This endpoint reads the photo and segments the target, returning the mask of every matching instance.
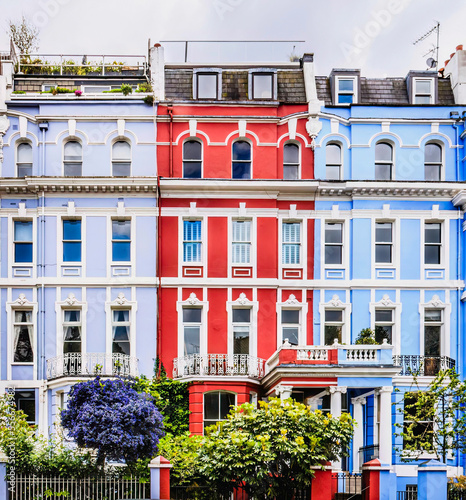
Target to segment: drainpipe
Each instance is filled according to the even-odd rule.
[[[167,110],[170,118],[169,133],[169,178],[173,177],[173,108],[172,106],[168,106]]]

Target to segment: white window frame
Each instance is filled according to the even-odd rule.
[[[112,177],[115,177],[114,170],[114,164],[118,164],[129,163],[130,167],[130,171],[128,175],[124,176],[118,176],[121,177],[131,177],[133,168],[132,161],[132,157],[133,149],[132,144],[128,138],[124,137],[118,137],[112,142],[111,147],[111,162],[112,174],[111,172]],[[127,143],[129,147],[130,155],[128,160],[114,159],[113,148],[118,142],[122,142]]]
[[[65,176],[65,163],[77,164],[81,164],[81,175],[76,177],[84,177],[84,147],[82,141],[78,138],[73,136],[69,136],[66,140],[63,141],[62,152],[62,173],[63,177],[68,177],[73,178],[73,176]],[[81,161],[72,160],[70,161],[65,161],[65,150],[67,143],[75,142],[81,145]]]
[[[17,217],[12,219],[12,243],[13,241],[12,256],[13,263],[15,266],[26,267],[35,267],[36,244],[36,237],[35,218],[25,218]],[[32,225],[32,239],[27,241],[19,240],[17,241],[15,238],[15,230],[16,222],[30,222]],[[23,243],[31,244],[32,248],[32,261],[28,262],[15,262],[15,256],[16,244],[20,244]]]
[[[396,157],[395,159],[396,151],[395,144],[389,139],[383,138],[379,140],[378,139],[374,147],[374,180],[378,180],[386,182],[390,182],[391,181],[396,180],[396,171],[395,167]],[[391,146],[391,161],[383,160],[378,160],[376,156],[376,147],[380,144],[385,144]],[[378,179],[376,175],[376,166],[379,165],[390,165],[390,179]]]
[[[372,297],[369,307],[371,322],[371,328],[375,333],[375,327],[376,323],[375,316],[377,310],[392,310],[392,355],[401,355],[401,319],[402,305],[399,299],[399,291],[396,292],[396,302],[393,302],[390,298],[388,294],[383,295],[382,299],[375,303],[375,290],[371,290]]]
[[[206,422],[205,415],[205,395],[210,393],[214,393],[218,394],[223,393],[233,394],[235,400],[234,405],[236,406],[237,405],[238,395],[237,393],[233,391],[223,390],[209,390],[203,393],[202,412],[202,418],[203,432],[204,434],[205,422]],[[213,423],[209,425],[213,425],[216,423],[214,422],[223,421],[226,419],[221,419],[223,420],[208,420],[208,422],[212,422]],[[219,407],[220,409],[220,404]]]
[[[374,266],[381,268],[387,267],[391,268],[396,266],[396,244],[395,240],[396,236],[396,226],[395,221],[389,220],[375,219],[373,222],[374,244],[373,245],[373,258]],[[377,245],[390,245],[391,255],[391,262],[376,262],[376,249]],[[391,224],[391,242],[377,241],[377,224]]]
[[[206,253],[205,250],[205,245],[207,229],[207,219],[200,217],[180,217],[180,237],[181,245],[179,245],[179,261],[182,266],[191,266],[196,267],[205,266]],[[198,240],[184,240],[184,222],[201,222],[201,240],[199,241],[200,245],[200,252],[201,256],[199,261],[184,261],[184,244],[187,242],[198,242]]]
[[[323,244],[322,259],[324,268],[341,269],[345,268],[345,223],[344,221],[328,219],[322,219],[322,238]],[[342,238],[341,247],[341,264],[327,264],[325,261],[325,252],[327,244],[326,239],[326,224],[341,224],[341,240]],[[335,246],[340,244],[328,243],[329,246]]]
[[[113,292],[113,288],[107,288],[107,301],[105,302],[106,322],[106,354],[112,355],[113,343],[113,311],[120,309],[121,310],[130,310],[129,316],[130,330],[129,341],[130,339],[130,357],[136,357],[136,336],[137,324],[136,326],[137,301],[135,300],[136,292],[134,287],[131,287],[131,300],[128,300],[123,292],[120,292],[114,300],[110,300]]]
[[[257,356],[257,318],[259,306],[257,299],[257,289],[253,289],[253,300],[248,299],[245,293],[240,293],[237,299],[233,301],[231,296],[232,292],[231,288],[228,289],[229,299],[227,303],[228,345],[228,354],[233,356],[234,350],[234,334],[233,309],[250,309],[249,336],[249,355],[254,357]]]
[[[279,349],[283,344],[283,326],[288,325],[282,323],[282,310],[299,310],[298,338],[298,345],[303,346],[307,344],[307,321],[306,321],[308,310],[308,305],[305,300],[300,302],[292,292],[286,301],[277,302],[276,308],[277,316],[277,348]],[[303,298],[306,298],[306,289],[300,290]],[[279,294],[282,294],[281,289]]]
[[[429,302],[424,302],[419,304],[420,324],[420,355],[425,356],[425,310],[428,309],[442,310],[442,320],[443,324],[441,328],[440,347],[440,356],[446,356],[450,357],[450,327],[451,307],[449,290],[445,290],[445,303],[440,299],[438,295],[433,295]],[[425,294],[425,290],[421,290],[421,301]]]
[[[424,180],[425,178],[425,169],[426,165],[438,165],[440,169],[440,180],[435,182],[445,181],[445,146],[443,142],[436,140],[428,140],[424,145]],[[441,159],[440,163],[434,162],[427,162],[425,156],[425,148],[432,144],[439,146],[441,151]]]
[[[21,139],[16,142],[15,147],[15,178],[24,178],[28,176],[19,176],[19,167],[23,165],[29,165],[29,163],[23,162],[19,162],[19,147],[25,144],[31,148],[31,163],[30,161],[31,168],[31,172],[30,176],[34,176],[34,150],[31,141],[25,139]]]
[[[300,142],[293,140],[287,140],[283,145],[283,178],[285,181],[285,174],[284,176],[285,166],[297,166],[297,180],[302,179],[302,151]],[[298,163],[287,163],[286,164],[284,154],[285,156],[285,147],[291,145],[298,147]]]
[[[320,324],[320,345],[325,347],[325,310],[343,310],[342,319],[343,322],[342,327],[342,344],[351,344],[351,317],[352,305],[348,302],[343,302],[336,293],[329,302],[319,302]],[[348,290],[345,293],[346,297],[345,300],[348,301]],[[326,293],[322,289],[321,294]]]
[[[304,243],[306,240],[307,234],[305,230],[306,225],[303,219],[296,219],[280,218],[279,221],[280,225],[279,228],[280,236],[279,234],[280,248],[280,269],[287,268],[304,268],[304,263],[307,249]],[[300,238],[299,242],[284,242],[283,227],[284,224],[299,224]],[[285,245],[298,245],[299,253],[299,263],[285,263],[284,260],[285,253],[284,252]]]
[[[253,225],[253,221],[250,219],[231,218],[231,265],[235,267],[250,266],[252,265],[252,245]],[[249,240],[235,240],[234,235],[235,231],[234,230],[235,223],[249,223]],[[235,262],[234,259],[235,252],[234,251],[234,245],[248,245],[249,251],[249,258],[248,262]]]
[[[447,260],[445,244],[449,237],[449,233],[448,229],[449,227],[448,220],[425,219],[421,225],[421,265],[423,270],[427,269],[425,268],[440,269],[445,268],[445,279],[448,275]],[[425,239],[426,224],[440,224],[440,235],[441,239],[440,248],[440,264],[427,264],[425,261],[425,248],[426,244]]]
[[[273,68],[256,68],[248,70],[248,99],[255,101],[276,101],[278,96],[277,83],[277,69]],[[272,97],[270,98],[254,97],[254,75],[260,75],[262,74],[270,74],[272,77],[272,84],[271,88],[272,92]]]
[[[246,181],[254,179],[253,174],[253,153],[254,149],[253,144],[250,140],[245,137],[238,137],[232,141],[231,146],[231,162],[230,166],[231,176],[231,180],[238,181]],[[249,144],[250,148],[250,160],[233,160],[233,145],[238,142],[245,142]],[[250,177],[247,179],[242,179],[233,177],[233,163],[250,163]]]
[[[434,78],[424,77],[413,77],[412,86],[412,103],[416,105],[423,105],[417,102],[417,97],[429,96],[430,102],[428,103],[424,103],[424,105],[435,104],[434,100],[435,84]],[[430,81],[430,93],[416,92],[416,88],[417,82],[421,81]]]
[[[333,140],[331,140],[325,144],[325,149],[324,153],[325,157],[325,179],[328,180],[329,178],[327,174],[327,168],[328,166],[332,167],[338,166],[339,170],[339,173],[338,180],[342,180],[343,178],[343,146],[340,142]],[[328,163],[327,160],[327,147],[329,146],[338,146],[340,150],[340,162],[338,163]]]
[[[133,266],[135,259],[135,254],[134,256],[136,250],[135,245],[135,222],[131,216],[113,216],[109,218],[109,232],[110,236],[109,255],[109,261],[111,265],[119,264],[123,266]],[[127,240],[118,240],[113,238],[113,221],[124,221],[130,223],[130,260],[126,261],[113,261],[113,242],[125,241]]]
[[[185,161],[195,163],[193,162],[197,162],[197,160],[185,160],[185,155],[184,148],[186,143],[189,142],[196,142],[200,144],[201,146],[201,157],[199,161],[201,164],[201,175],[199,179],[202,179],[204,176],[204,145],[202,141],[198,138],[196,137],[188,137],[183,141],[182,146],[182,178],[185,179],[193,179],[191,178],[185,177],[184,172],[184,165]],[[196,179],[198,178],[193,178]]]
[[[209,303],[206,301],[201,301],[193,291],[186,300],[182,300],[182,291],[181,286],[178,290],[178,300],[176,304],[176,308],[178,316],[178,358],[185,358],[184,349],[184,332],[183,309],[186,308],[198,308],[202,310],[201,314],[200,337],[200,355],[204,355],[207,354],[207,330]],[[206,295],[207,291],[203,289],[204,296]]]
[[[86,294],[86,289],[84,286],[81,291],[83,300],[78,300],[74,294],[70,292],[65,300],[57,300],[55,304],[56,320],[56,329],[57,333],[56,342],[57,356],[62,355],[64,347],[64,325],[65,327],[64,314],[64,310],[79,310],[81,313],[81,318],[80,322],[81,328],[81,354],[86,353],[87,340],[86,329],[87,308],[88,308],[85,298]],[[66,291],[60,287],[57,287],[57,297],[62,297],[62,291],[66,293]]]
[[[358,76],[335,75],[335,105],[342,106],[349,106],[352,104],[357,104],[359,99],[358,90]],[[353,80],[353,91],[340,91],[340,80]],[[340,94],[347,95],[353,95],[353,103],[340,103],[339,98]]]
[[[215,68],[207,67],[205,68],[201,68],[193,69],[193,99],[203,101],[222,100],[222,68]],[[198,97],[198,75],[216,75],[217,79],[216,97]]]
[[[7,289],[8,301],[6,302],[7,320],[7,379],[12,381],[12,366],[31,366],[33,369],[33,376],[32,380],[37,380],[37,368],[38,364],[37,355],[37,334],[38,314],[37,289],[30,290],[34,301],[29,301],[22,292],[15,301],[12,301],[12,288]],[[22,363],[14,362],[14,331],[15,315],[16,311],[27,311],[32,310],[32,319],[33,329],[31,341],[33,350],[33,363]]]

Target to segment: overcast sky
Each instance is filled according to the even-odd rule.
[[[300,56],[305,51],[314,53],[317,74],[327,75],[333,67],[361,68],[363,76],[405,76],[409,69],[426,69],[425,55],[436,43],[434,34],[418,45],[412,43],[440,21],[440,68],[459,44],[466,43],[466,3],[454,0],[228,0],[0,0],[0,10],[2,17],[0,48],[6,49],[8,45],[7,28],[9,19],[18,20],[23,13],[40,28],[40,53],[89,54],[146,54],[148,39],[153,43],[159,40],[304,40],[304,43],[266,45],[220,44],[191,44],[189,51],[189,60],[203,62],[213,62],[217,59],[243,61],[249,59],[268,61],[286,60],[296,44],[295,53]],[[180,61],[185,57],[182,45],[166,44],[167,59]]]

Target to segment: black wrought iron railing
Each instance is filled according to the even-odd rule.
[[[335,500],[360,500],[363,488],[362,485],[362,475],[359,473],[341,472],[341,473],[332,473],[332,498]]]
[[[436,376],[440,370],[444,370],[452,368],[455,368],[455,360],[446,356],[432,356],[410,355],[396,355],[392,357],[394,365],[402,366],[401,367],[400,375],[405,376],[410,376],[414,375],[423,376]]]
[[[369,445],[359,448],[359,464],[361,465],[373,459],[378,458],[379,458],[379,445]]]
[[[448,500],[466,500],[466,490],[460,489],[456,486],[453,484],[449,483],[448,486],[448,494],[447,496]]]

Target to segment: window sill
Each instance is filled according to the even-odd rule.
[[[34,366],[34,362],[12,362],[11,365],[14,366]]]

